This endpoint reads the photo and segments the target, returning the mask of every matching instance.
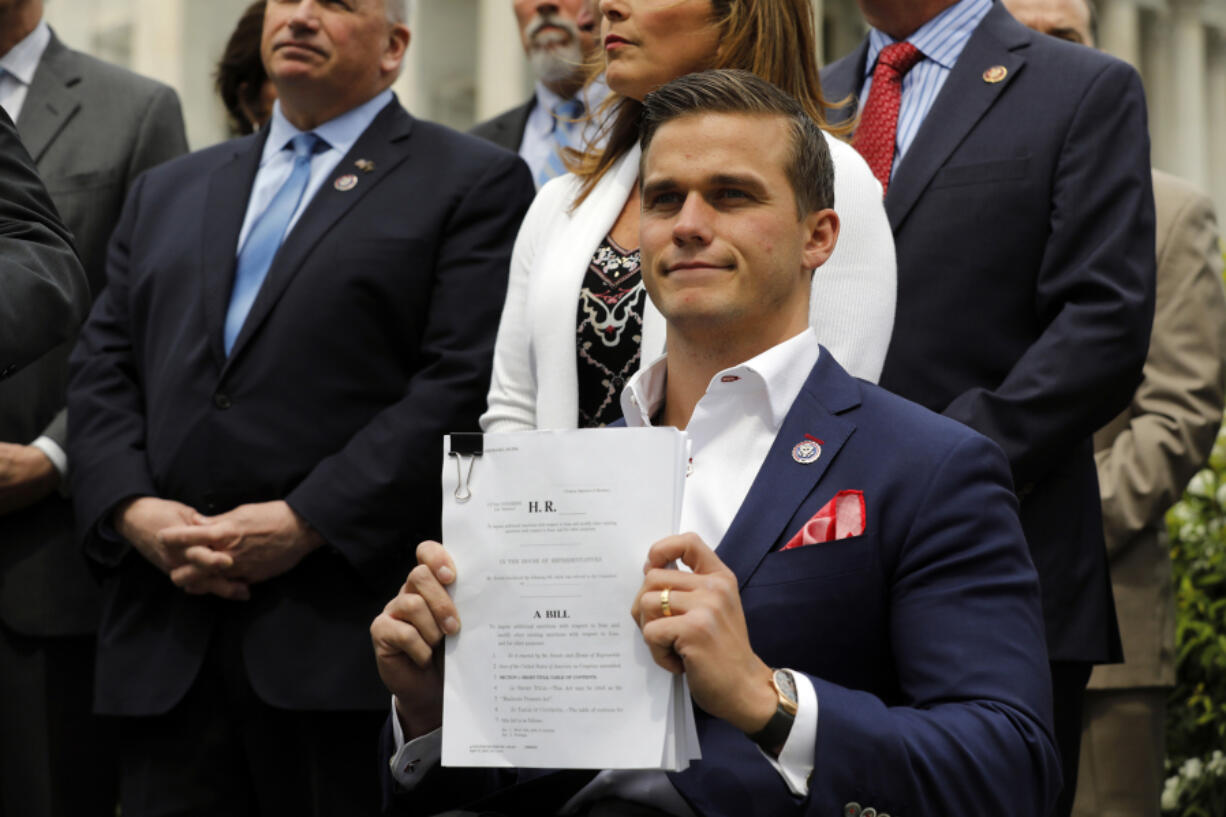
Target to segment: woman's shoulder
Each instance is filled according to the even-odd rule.
[[[836,203],[841,203],[843,209],[854,203],[867,205],[875,211],[879,210],[884,214],[883,195],[881,185],[859,152],[850,144],[827,132],[822,131],[830,151],[835,174]]]
[[[837,171],[863,173],[872,178],[871,171],[860,153],[849,143],[823,130],[822,132],[834,163]]]

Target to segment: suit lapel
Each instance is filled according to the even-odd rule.
[[[894,175],[885,202],[892,229],[897,234],[902,223],[934,176],[983,116],[1009,86],[1024,67],[1026,60],[1014,51],[1030,43],[1027,30],[1011,18],[1002,5],[996,3],[972,35]],[[984,72],[996,66],[1003,66],[1007,72],[1003,81],[989,82],[984,79]]]
[[[327,178],[306,208],[277,253],[226,362],[226,368],[232,365],[256,333],[320,239],[357,203],[408,156],[408,142],[413,120],[394,99],[379,114]],[[338,190],[334,185],[336,180],[351,174],[357,176],[357,185],[349,190]],[[356,167],[355,163],[359,158],[373,162],[373,170],[366,172]]]
[[[536,104],[535,94],[527,103],[516,110],[516,115],[512,121],[505,123],[507,127],[507,143],[511,152],[517,152],[523,139],[530,113]]]
[[[860,404],[859,384],[839,366],[828,351],[823,348],[818,361],[788,414],[744,501],[715,552],[737,576],[739,586],[743,587],[761,561],[788,531],[789,522],[826,473],[843,445],[855,430],[854,422],[838,415]],[[806,434],[821,441],[821,455],[815,463],[803,464],[793,460],[792,450],[795,445],[806,440]]]
[[[226,363],[223,339],[223,332],[237,261],[237,245],[248,201],[268,133],[266,128],[258,134],[234,143],[233,157],[213,172],[210,179],[203,215],[201,256],[203,263],[204,306],[208,335],[208,344],[220,371]]]
[[[74,87],[83,79],[71,52],[52,34],[51,38],[31,81],[26,103],[20,113],[18,127],[23,142],[34,161],[39,162],[46,150],[82,105]]]

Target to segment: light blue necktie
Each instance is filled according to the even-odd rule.
[[[580,124],[576,121],[582,116],[585,110],[584,102],[576,98],[564,101],[555,106],[552,111],[553,121],[553,139],[556,144],[546,163],[538,173],[537,182],[538,188],[553,178],[567,172],[562,159],[562,150],[572,146],[573,131],[578,129]]]
[[[235,341],[284,238],[291,220],[300,203],[309,181],[311,160],[314,154],[329,145],[312,132],[297,134],[286,147],[294,151],[294,161],[290,175],[255,222],[238,256],[236,274],[224,326],[223,340],[226,354],[230,354]]]

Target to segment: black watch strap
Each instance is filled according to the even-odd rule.
[[[785,744],[794,723],[797,706],[795,683],[789,670],[779,669],[774,672],[772,682],[779,699],[776,711],[763,729],[750,735],[750,739],[771,755],[777,757]]]

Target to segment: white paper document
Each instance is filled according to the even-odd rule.
[[[450,456],[451,438],[444,440],[443,486],[444,490],[443,540],[457,566],[457,580],[451,588],[463,627],[445,645],[442,765],[615,769],[683,769],[700,755],[685,679],[656,666],[629,611],[642,582],[647,552],[654,542],[678,531],[684,482],[687,439],[674,428],[622,428],[484,434],[481,456]]]

